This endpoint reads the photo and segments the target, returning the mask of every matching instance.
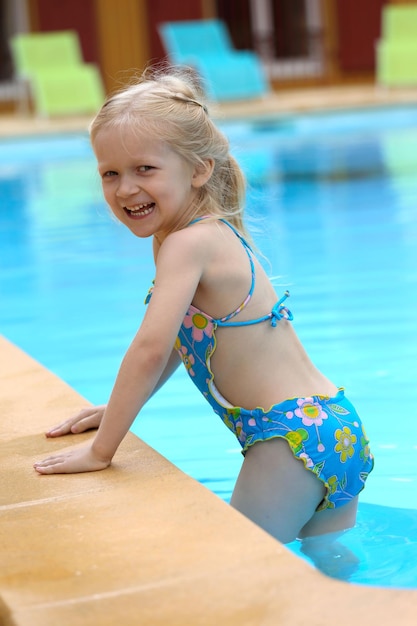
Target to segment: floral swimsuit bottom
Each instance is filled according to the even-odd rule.
[[[265,410],[259,407],[251,410],[231,405],[220,393],[216,387],[210,365],[210,359],[216,347],[216,329],[220,327],[249,325],[269,321],[274,327],[281,318],[292,320],[292,314],[283,304],[289,293],[285,293],[269,314],[257,319],[239,322],[229,321],[246,306],[252,296],[255,284],[255,270],[250,246],[229,222],[221,220],[231,228],[240,239],[249,257],[252,275],[252,284],[246,300],[234,311],[221,319],[215,319],[191,305],[183,321],[175,346],[193,382],[225,424],[236,435],[244,455],[249,447],[260,441],[281,438],[287,441],[294,456],[304,463],[306,470],[313,472],[326,487],[326,495],[316,510],[336,508],[349,502],[364,488],[366,479],[373,468],[374,460],[369,448],[369,442],[358,414],[340,388],[335,397],[315,396],[288,399]],[[151,297],[152,287],[146,301]]]

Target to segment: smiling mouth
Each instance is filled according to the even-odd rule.
[[[132,207],[124,207],[124,211],[126,212],[129,217],[144,217],[150,214],[154,209],[155,203],[151,202],[149,203],[139,204]]]

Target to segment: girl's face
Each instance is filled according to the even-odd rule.
[[[194,168],[169,147],[167,143],[144,134],[131,133],[121,128],[103,128],[97,133],[93,145],[98,164],[105,199],[115,216],[138,237],[148,237],[155,234],[161,242],[171,232],[181,228],[188,224],[193,214],[193,204],[199,188],[207,181],[211,174],[210,164],[205,168]]]

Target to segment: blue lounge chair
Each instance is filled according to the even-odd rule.
[[[203,80],[209,97],[219,101],[256,98],[265,95],[269,90],[268,82],[262,65],[258,57],[254,52],[246,50],[236,50],[233,46],[227,28],[221,20],[207,20],[167,22],[159,25],[159,32],[165,48],[171,61],[176,64],[191,66],[197,71]]]

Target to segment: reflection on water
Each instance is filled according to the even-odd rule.
[[[358,519],[355,527],[340,534],[330,535],[294,542],[287,545],[292,551],[305,559],[326,575],[348,582],[386,587],[415,588],[417,583],[417,511],[362,503],[359,507]]]

